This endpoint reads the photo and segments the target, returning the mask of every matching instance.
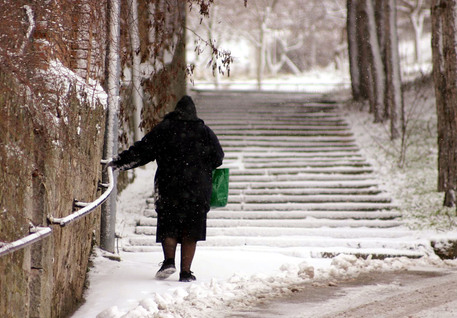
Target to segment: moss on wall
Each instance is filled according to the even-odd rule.
[[[94,108],[87,103],[81,103],[77,96],[78,92],[72,90],[67,97],[67,104],[61,110],[61,121],[49,121],[46,115],[46,108],[22,97],[20,86],[3,74],[0,78],[0,91],[4,92],[0,100],[0,113],[5,114],[0,121],[0,164],[2,168],[0,172],[0,242],[11,242],[27,235],[30,223],[39,226],[47,226],[47,215],[62,217],[73,213],[73,199],[90,202],[100,195],[97,190],[101,167],[100,163],[103,138],[104,109],[99,104]],[[88,261],[91,250],[93,238],[97,236],[100,225],[99,210],[63,228],[57,225],[52,225],[53,232],[51,237],[24,249],[0,258],[0,317],[64,317],[69,315],[82,300]]]

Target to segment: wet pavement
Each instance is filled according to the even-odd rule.
[[[229,318],[241,318],[304,317],[386,317],[435,318],[457,317],[457,271],[431,269],[410,271],[364,274],[357,278],[343,281],[310,284],[298,287],[289,297],[268,301],[264,300],[256,307],[245,310],[227,313],[224,317]]]

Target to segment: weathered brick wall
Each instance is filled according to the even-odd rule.
[[[64,84],[63,80],[53,79],[53,75],[45,73],[50,61],[57,60],[75,71],[86,80],[90,77],[103,75],[104,56],[100,54],[104,46],[104,29],[89,31],[90,27],[80,32],[76,24],[90,6],[94,6],[93,14],[100,13],[99,19],[92,19],[102,26],[105,16],[100,8],[105,6],[105,1],[72,1],[60,0],[46,5],[39,2],[32,4],[28,1],[2,2],[3,16],[1,28],[4,33],[0,47],[1,62],[0,73],[0,221],[0,242],[11,242],[29,234],[29,224],[47,227],[47,215],[62,217],[72,213],[73,199],[91,202],[98,196],[97,187],[100,176],[105,111],[101,104],[94,104],[83,100],[75,85],[69,91],[66,85],[49,85],[49,81]],[[75,310],[82,298],[89,258],[93,242],[100,228],[99,210],[92,214],[63,228],[52,224],[53,234],[39,243],[0,258],[0,317],[65,317]],[[85,57],[89,62],[85,65],[77,61],[81,51],[87,51]],[[88,46],[89,41],[98,47]]]
[[[100,227],[100,211],[96,212],[64,227],[48,224],[46,216],[63,217],[72,213],[73,199],[90,202],[100,195],[97,187],[100,176],[105,120],[105,111],[101,104],[89,102],[92,96],[81,94],[76,83],[69,84],[56,73],[50,74],[50,65],[57,61],[80,76],[80,83],[94,79],[103,82],[106,44],[106,0],[64,0],[31,2],[26,0],[0,1],[0,28],[1,32],[0,51],[0,242],[10,242],[28,235],[30,225],[52,227],[52,234],[39,243],[0,258],[0,317],[68,317],[82,300],[90,254],[99,237]],[[139,0],[141,19],[140,23],[142,50],[142,62],[155,64],[156,69],[143,80],[145,92],[144,103],[145,128],[149,130],[185,91],[184,71],[185,67],[184,41],[176,43],[175,32],[182,32],[183,15],[176,14],[173,8],[185,12],[185,1]],[[129,119],[131,92],[129,80],[124,78],[121,94],[123,130],[126,136],[130,134]],[[126,25],[121,33],[122,53],[122,69],[130,67],[131,54]],[[155,18],[168,15],[165,25]],[[152,43],[149,37],[153,32],[156,43]],[[125,15],[127,7],[120,9]],[[156,24],[148,23],[152,18]]]

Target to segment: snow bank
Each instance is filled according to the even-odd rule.
[[[396,271],[405,270],[414,266],[446,266],[445,262],[436,257],[429,257],[417,260],[405,258],[394,258],[382,260],[362,259],[352,255],[340,255],[332,259],[330,266],[316,269],[306,261],[296,264],[284,264],[277,271],[270,274],[259,273],[250,275],[236,274],[225,280],[214,279],[205,283],[195,283],[173,289],[166,293],[154,293],[149,297],[139,301],[137,306],[128,311],[120,310],[117,306],[113,306],[98,314],[96,318],[120,318],[159,317],[163,318],[174,317],[218,317],[218,313],[225,311],[229,308],[238,310],[252,306],[261,301],[288,295],[307,288],[311,284],[332,284],[336,281],[356,277],[363,273],[389,271]]]

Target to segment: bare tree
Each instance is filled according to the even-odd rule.
[[[385,55],[386,77],[386,105],[389,110],[391,139],[395,139],[401,136],[399,135],[405,136],[405,131],[404,106],[403,101],[400,65],[400,61],[398,47],[398,43],[396,11],[396,0],[386,0],[384,5],[385,17]],[[404,156],[399,160],[403,162]],[[404,132],[400,135],[400,129]]]
[[[141,60],[141,53],[139,29],[138,8],[137,0],[128,0],[129,12],[129,27],[131,44],[132,58],[132,70],[131,74],[132,80],[131,84],[132,86],[132,97],[134,106],[133,117],[133,124],[134,140],[138,140],[142,137],[140,128],[141,120],[141,113],[143,106],[143,90],[141,84],[141,72],[140,68]]]
[[[288,40],[286,36],[284,36],[285,30],[275,30],[271,39],[270,48],[266,52],[266,62],[271,74],[276,75],[283,66],[287,65],[293,73],[297,75],[301,73],[299,68],[295,64],[288,56],[288,53],[298,48],[302,47],[304,42],[302,36],[300,36],[296,39],[296,43],[288,43]]]
[[[457,0],[433,0],[431,9],[432,27],[433,79],[434,77],[438,127],[438,191],[445,192],[444,205],[450,207],[456,206],[457,174],[457,47],[454,42],[457,36],[457,23],[455,18],[457,15]]]
[[[367,62],[370,67],[369,71],[371,75],[370,83],[372,83],[371,89],[372,97],[370,100],[371,109],[373,112],[375,122],[382,122],[384,118],[383,117],[385,85],[385,79],[384,68],[376,28],[376,23],[373,4],[372,0],[361,0],[361,14],[365,23],[364,26],[364,30],[366,37],[361,40],[366,40],[367,58]]]
[[[361,93],[361,71],[359,67],[360,58],[359,43],[357,33],[357,10],[358,0],[347,0],[347,24],[346,28],[347,32],[348,49],[350,72],[351,78],[352,96],[354,100],[359,100],[362,98]]]
[[[431,13],[427,5],[426,0],[399,0],[397,7],[401,11],[405,13],[408,17],[413,28],[415,37],[414,38],[414,43],[415,61],[420,63],[421,59],[420,41],[423,31],[425,18]]]
[[[267,45],[268,27],[269,20],[273,11],[275,7],[279,0],[272,0],[271,3],[266,3],[265,9],[260,16],[259,23],[259,35],[257,45],[257,59],[258,63],[257,68],[257,83],[259,90],[261,87],[262,80],[265,72],[266,58]]]

